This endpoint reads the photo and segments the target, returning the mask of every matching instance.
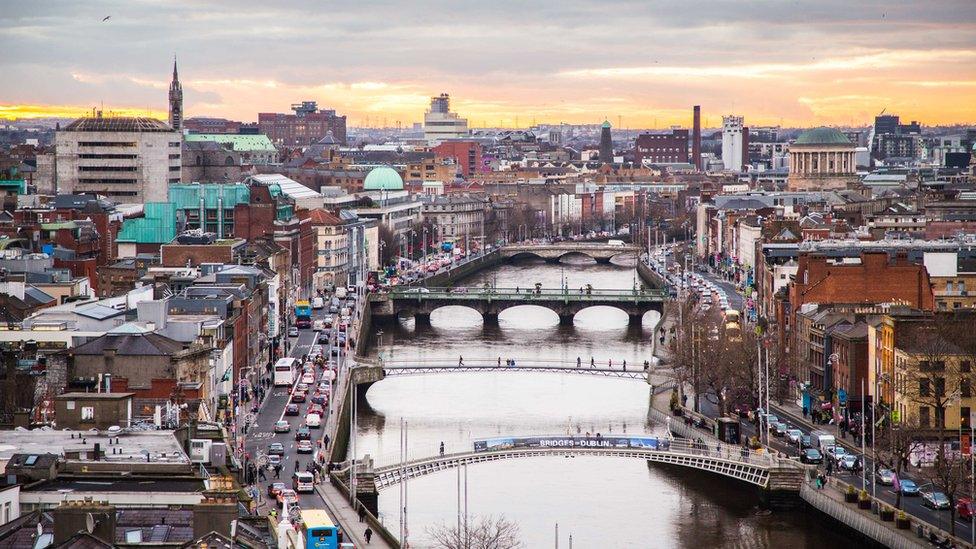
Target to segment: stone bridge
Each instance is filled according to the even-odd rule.
[[[412,316],[420,320],[428,319],[433,310],[446,306],[465,306],[480,312],[486,322],[497,322],[499,313],[508,308],[523,305],[535,305],[553,310],[564,324],[572,324],[575,314],[584,309],[595,306],[608,306],[616,308],[629,315],[631,323],[639,325],[644,314],[653,310],[663,314],[668,294],[667,290],[653,289],[617,289],[595,290],[502,288],[396,288],[385,294],[374,294],[370,296],[371,313],[373,318],[394,318],[400,316]]]
[[[548,244],[511,244],[505,245],[500,248],[501,257],[505,259],[524,257],[538,257],[550,262],[557,262],[566,255],[577,254],[588,256],[600,263],[609,263],[613,257],[620,255],[635,256],[641,252],[641,247],[632,244],[614,245],[597,242],[560,242]]]
[[[662,443],[657,448],[645,447],[620,447],[596,445],[602,440],[632,438],[627,436],[619,437],[552,436],[548,437],[511,437],[514,440],[557,439],[573,441],[565,446],[551,447],[532,446],[528,447],[501,446],[479,450],[476,443],[471,450],[449,453],[411,460],[401,463],[393,462],[377,465],[373,471],[377,488],[381,490],[408,479],[454,468],[462,465],[510,459],[579,455],[636,459],[691,468],[727,476],[761,488],[766,488],[770,481],[770,471],[780,468],[780,460],[768,454],[742,450],[738,445],[720,445],[710,446],[692,441],[659,439]],[[632,437],[638,439],[646,437]]]

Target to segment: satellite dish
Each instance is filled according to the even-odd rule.
[[[92,513],[86,513],[86,530],[88,534],[92,534],[94,530],[95,526],[95,520]]]

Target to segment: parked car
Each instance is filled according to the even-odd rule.
[[[945,509],[950,509],[951,506],[949,498],[942,492],[938,491],[928,491],[923,493],[922,492],[923,504],[924,505],[931,508],[940,510]]]
[[[889,469],[879,469],[875,475],[876,480],[878,484],[888,486],[892,486],[894,482],[894,472]]]
[[[902,479],[900,482],[900,488],[902,495],[907,496],[918,496],[920,492],[917,484],[913,481],[909,479]]]
[[[801,462],[809,464],[818,464],[822,463],[823,459],[822,453],[818,450],[814,448],[807,448],[801,455]]]
[[[299,405],[294,403],[286,404],[284,415],[287,416],[296,416],[300,415],[300,409]]]
[[[266,452],[270,455],[284,455],[285,451],[283,443],[278,442],[274,442],[269,444]]]
[[[291,427],[289,422],[284,420],[279,420],[281,421],[276,422],[274,428],[274,433],[285,433],[290,432]]]

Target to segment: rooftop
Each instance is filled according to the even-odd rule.
[[[794,144],[803,145],[853,145],[846,135],[833,128],[825,127],[820,127],[805,131],[799,135]]]
[[[79,118],[66,126],[60,131],[97,132],[175,132],[170,126],[159,120],[146,117],[99,117],[91,117]]]
[[[257,151],[270,152],[276,152],[275,146],[267,136],[262,134],[189,134],[184,137],[185,142],[213,142],[230,145],[234,151],[243,152]]]
[[[102,461],[115,462],[146,462],[147,452],[152,462],[175,463],[188,463],[189,460],[172,431],[136,431],[118,435],[112,433],[112,438],[119,436],[121,442],[117,445],[108,443],[109,436],[88,432],[41,428],[32,430],[18,429],[4,431],[0,445],[0,461],[8,460],[15,454],[35,454],[40,455],[51,453],[62,455],[67,451],[92,450],[97,442],[107,451]],[[111,454],[108,448],[121,449],[121,454]]]

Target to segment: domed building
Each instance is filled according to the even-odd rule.
[[[364,180],[363,187],[363,191],[402,191],[404,187],[402,178],[396,170],[392,168],[383,166],[372,169],[367,175]]]
[[[833,128],[820,127],[803,132],[790,147],[790,159],[788,183],[788,189],[792,191],[812,191],[844,189],[857,180],[855,154],[856,145],[841,132]]]

